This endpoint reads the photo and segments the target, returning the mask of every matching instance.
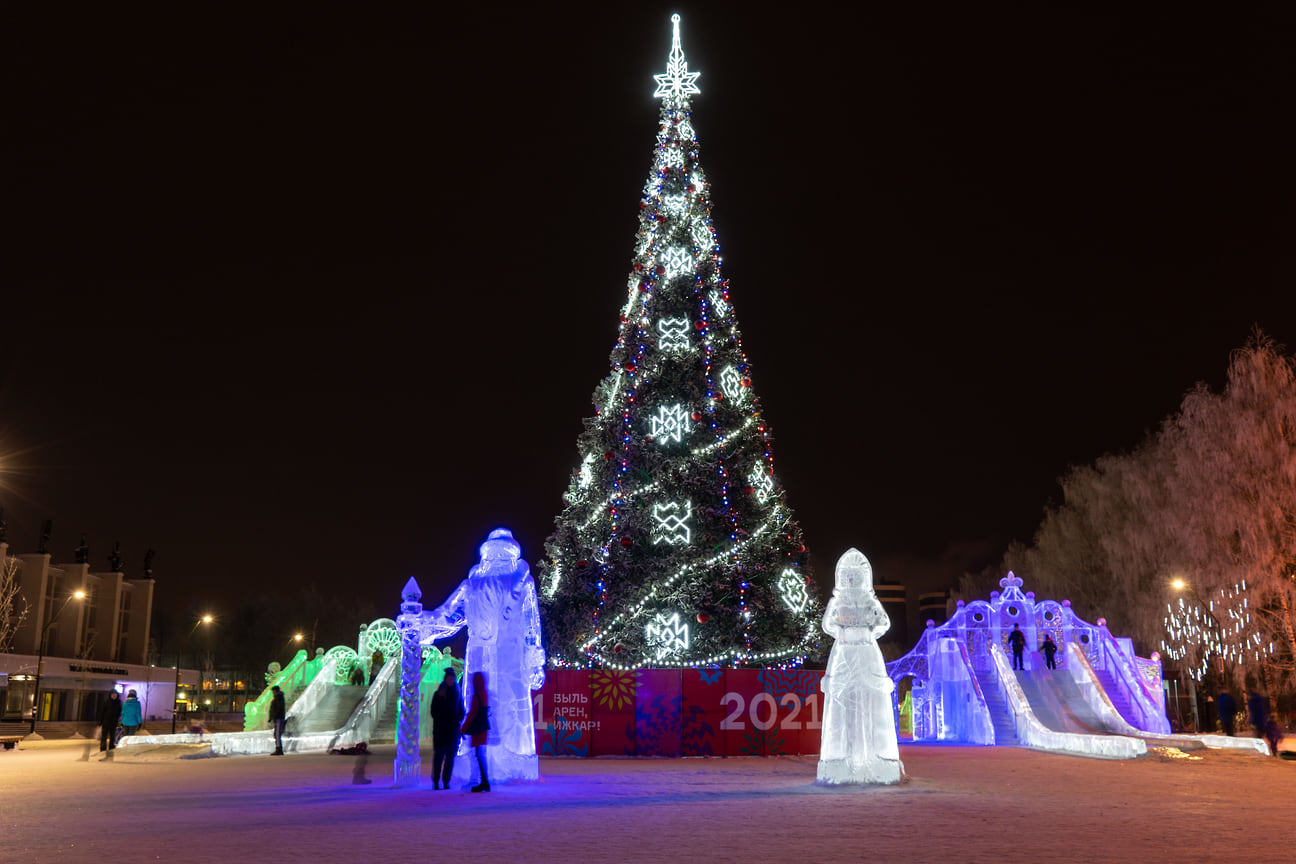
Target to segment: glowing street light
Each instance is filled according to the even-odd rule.
[[[182,695],[179,690],[180,684],[180,666],[181,654],[177,647],[175,670],[175,686],[173,704],[173,711],[172,734],[176,733],[176,724],[178,712],[178,705]],[[205,614],[196,622],[189,635],[191,639],[199,626],[212,623],[214,619],[211,614]]]
[[[30,732],[33,736],[36,731],[36,724],[39,708],[40,685],[43,674],[46,641],[51,628],[71,600],[83,600],[86,596],[85,591],[78,589],[68,596],[44,625],[38,645],[38,660],[36,676],[34,685]]]

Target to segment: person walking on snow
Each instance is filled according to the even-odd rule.
[[[124,736],[131,736],[136,735],[142,723],[142,711],[135,689],[128,690],[127,699],[122,703],[120,719]]]
[[[1012,652],[1012,666],[1013,670],[1024,670],[1023,654],[1026,641],[1025,636],[1020,630],[1018,624],[1014,624],[1013,629],[1008,638],[1008,642]]]
[[[270,706],[269,718],[273,726],[275,745],[275,749],[272,755],[284,755],[282,747],[282,737],[286,721],[286,708],[284,694],[278,685],[274,685],[272,689],[273,693]]]
[[[1057,646],[1052,640],[1050,635],[1046,634],[1041,649],[1045,657],[1046,667],[1051,670],[1056,670],[1055,657],[1057,650]]]
[[[119,695],[116,690],[111,690],[100,710],[100,752],[111,751],[116,748],[116,728],[122,716],[122,707]]]

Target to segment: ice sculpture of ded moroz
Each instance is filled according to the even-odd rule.
[[[871,565],[863,554],[853,547],[838,560],[835,573],[835,588],[824,615],[822,628],[835,639],[820,688],[826,693],[817,781],[822,784],[895,784],[901,781],[904,766],[900,762],[891,695],[895,688],[886,671],[877,639],[888,631],[891,622],[873,590]]]
[[[494,784],[514,779],[530,780],[539,778],[532,713],[531,691],[543,686],[545,655],[540,642],[540,625],[536,589],[527,562],[521,559],[521,548],[507,529],[494,529],[480,548],[480,561],[447,600],[425,618],[438,639],[468,626],[464,674],[466,704],[472,704],[474,672],[482,672],[486,681],[490,726],[486,749],[488,774]],[[454,778],[475,780],[476,760],[457,758]],[[466,737],[460,745],[461,756],[469,750]]]

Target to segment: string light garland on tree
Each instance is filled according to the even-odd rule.
[[[689,98],[699,93],[697,72],[690,72],[681,46],[678,14],[665,74],[655,76],[661,105],[660,124],[650,172],[639,206],[639,226],[609,374],[593,393],[594,411],[578,441],[580,459],[539,567],[546,646],[554,666],[619,669],[718,665],[794,666],[818,649],[820,605],[811,591],[805,546],[774,469],[771,430],[762,415],[734,311],[711,216],[710,189],[700,164]]]

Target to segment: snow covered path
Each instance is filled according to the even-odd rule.
[[[266,757],[182,759],[140,756],[105,762],[76,742],[48,741],[0,752],[1,862],[207,861],[272,860],[276,862],[423,861],[483,862],[584,861],[847,861],[1052,862],[1207,861],[1290,862],[1296,763],[1237,752],[1155,750],[1143,760],[1105,761],[1006,748],[903,746],[900,751],[912,781],[895,788],[822,788],[814,785],[816,758],[681,760],[541,760],[541,783],[499,787],[487,794],[391,788],[392,747],[379,747],[369,758],[314,754]]]

